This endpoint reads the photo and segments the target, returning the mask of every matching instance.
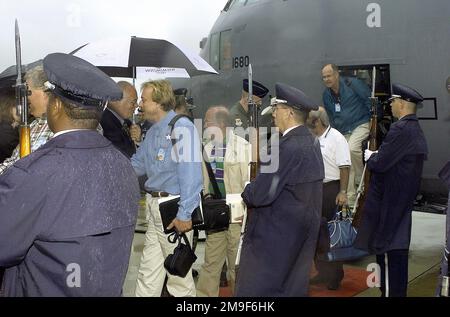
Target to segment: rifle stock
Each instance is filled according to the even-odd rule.
[[[20,157],[22,158],[28,156],[31,152],[31,146],[30,127],[27,125],[25,125],[20,127]]]

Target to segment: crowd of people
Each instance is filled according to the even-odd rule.
[[[276,83],[273,97],[261,123],[272,119],[279,132],[279,141],[271,145],[272,160],[277,160],[277,170],[251,175],[252,145],[241,132],[250,127],[248,99],[259,105],[269,91],[262,83],[252,81],[253,96],[249,96],[249,82],[243,79],[242,98],[231,110],[222,105],[211,105],[204,115],[204,140],[192,121],[192,108],[186,102],[186,91],[175,91],[167,80],[148,81],[141,86],[139,103],[137,88],[126,82],[116,83],[96,67],[77,57],[60,53],[47,55],[42,64],[26,73],[30,113],[35,119],[31,125],[32,154],[20,160],[14,95],[9,92],[0,94],[0,266],[4,271],[0,293],[6,296],[120,296],[127,271],[141,192],[145,192],[147,230],[136,283],[135,296],[160,297],[164,289],[174,297],[218,296],[221,277],[225,264],[232,293],[238,297],[308,296],[309,284],[324,283],[331,290],[338,290],[344,276],[343,263],[320,259],[317,244],[321,222],[333,220],[337,208],[355,204],[356,190],[365,164],[372,174],[355,246],[374,255],[381,270],[381,296],[406,296],[413,201],[419,189],[423,165],[428,153],[426,141],[416,116],[417,105],[424,99],[416,90],[401,84],[392,84],[392,114],[397,119],[377,151],[362,150],[362,142],[369,136],[370,89],[359,79],[340,76],[338,66],[327,64],[321,71],[325,88],[321,106],[299,89],[283,83]],[[177,245],[168,240],[168,228],[185,234],[192,245],[193,234],[192,213],[201,203],[202,195],[214,191],[207,168],[211,168],[222,197],[241,195],[242,200],[232,203],[243,210],[243,217],[231,219],[228,229],[206,232],[205,257],[196,284],[191,270],[184,278],[166,272],[164,261]],[[162,226],[160,199],[179,197],[177,215],[166,229]],[[310,280],[310,272],[314,263],[318,274]],[[143,123],[137,122],[135,113],[139,107]],[[448,184],[448,167],[440,174]],[[239,243],[243,232],[244,238],[239,252]]]

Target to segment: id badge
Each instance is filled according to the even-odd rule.
[[[157,156],[157,160],[160,161],[164,161],[165,156],[165,152],[164,149],[160,148],[162,149],[159,149]]]
[[[335,106],[335,112],[341,112],[341,107],[340,103],[336,103]]]

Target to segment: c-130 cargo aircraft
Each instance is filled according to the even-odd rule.
[[[391,92],[391,83],[399,82],[415,88],[426,98],[418,115],[428,143],[430,155],[425,163],[422,182],[422,192],[447,194],[437,175],[450,156],[449,136],[450,132],[450,45],[449,30],[450,2],[446,0],[432,0],[426,3],[418,0],[365,0],[361,1],[347,0],[229,0],[207,37],[201,41],[201,56],[218,71],[219,75],[200,76],[189,80],[189,93],[197,106],[197,115],[201,116],[209,106],[220,104],[231,106],[241,97],[242,79],[247,78],[248,66],[252,64],[254,80],[264,83],[274,95],[275,82],[283,82],[301,89],[321,104],[324,87],[321,77],[321,69],[325,64],[332,63],[338,65],[342,74],[360,77],[371,87],[372,69],[376,65],[376,94],[381,102],[386,101]],[[390,118],[390,107],[386,103],[383,121],[388,129]]]

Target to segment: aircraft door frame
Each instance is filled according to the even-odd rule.
[[[363,65],[337,65],[341,76],[358,78],[364,82],[370,87],[372,87],[372,78],[373,68],[375,65],[376,71],[375,96],[378,97],[379,105],[378,111],[382,111],[382,114],[378,116],[378,128],[379,132],[378,139],[380,145],[388,131],[394,119],[392,115],[389,99],[391,95],[391,87],[390,64],[365,64]]]

